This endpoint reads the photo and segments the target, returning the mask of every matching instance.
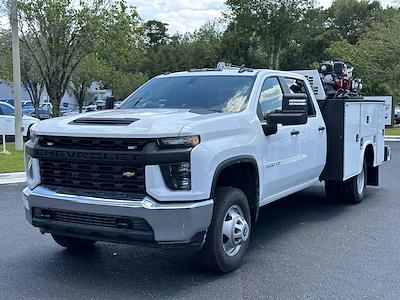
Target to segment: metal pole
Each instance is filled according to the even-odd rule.
[[[21,93],[21,82],[20,59],[20,54],[19,43],[18,28],[17,5],[17,0],[11,0],[10,2],[11,6],[10,10],[10,20],[12,32],[12,46],[13,68],[13,82],[14,96],[15,118],[15,148],[18,152],[23,150],[22,120]]]
[[[4,133],[2,136],[3,148],[3,149],[2,153],[7,154],[11,154],[8,150],[7,152],[6,145],[6,136]]]

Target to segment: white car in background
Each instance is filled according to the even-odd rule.
[[[11,135],[15,135],[15,118],[14,116],[15,112],[15,108],[9,104],[4,102],[0,102],[0,137],[4,132],[6,136]],[[29,130],[31,126],[39,121],[39,119],[24,115],[22,117],[23,137],[29,137]]]
[[[88,106],[83,106],[81,112],[79,112],[79,107],[76,107],[72,110],[64,114],[64,116],[69,116],[78,115],[83,113],[97,111],[97,106],[95,105],[90,105]]]

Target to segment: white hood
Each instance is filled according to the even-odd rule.
[[[215,113],[203,115],[197,113],[193,113],[188,110],[182,109],[133,109],[127,110],[117,109],[115,110],[101,111],[57,118],[41,121],[32,128],[32,133],[40,135],[73,136],[110,137],[125,137],[146,138],[157,137],[178,136],[185,125],[193,122],[220,115],[220,113]],[[91,119],[111,120],[124,119],[138,119],[127,125],[99,124],[75,124],[72,122],[80,118]]]

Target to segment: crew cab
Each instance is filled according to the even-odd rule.
[[[28,187],[23,190],[23,200],[27,220],[43,233],[50,233],[56,242],[64,247],[79,249],[92,247],[96,241],[103,241],[169,248],[191,248],[199,251],[200,261],[209,269],[224,273],[236,270],[248,248],[252,229],[256,224],[260,207],[322,181],[326,182],[326,191],[330,199],[352,203],[362,202],[366,184],[378,185],[379,165],[390,158],[390,148],[384,145],[384,103],[379,101],[365,101],[358,99],[317,101],[308,80],[301,74],[271,70],[228,67],[220,64],[217,69],[199,69],[157,76],[132,93],[117,109],[64,117],[43,121],[33,126],[31,138],[25,145],[25,161]]]

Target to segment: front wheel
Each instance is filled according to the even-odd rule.
[[[241,190],[233,187],[218,187],[216,192],[213,216],[211,224],[209,228],[204,246],[200,253],[202,266],[213,272],[224,273],[228,273],[233,271],[239,267],[248,247],[250,238],[251,224],[250,210],[247,198]]]

